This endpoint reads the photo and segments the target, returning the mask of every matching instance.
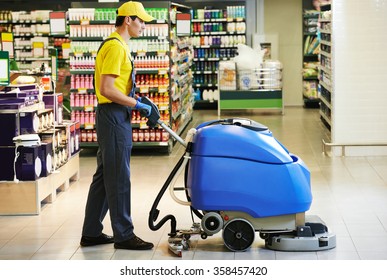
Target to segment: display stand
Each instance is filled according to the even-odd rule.
[[[40,178],[35,181],[21,181],[17,183],[12,181],[0,182],[0,215],[36,215],[40,214],[44,203],[53,203],[56,199],[57,193],[68,190],[71,181],[77,181],[79,178],[79,152],[71,157],[66,164],[57,169],[57,172],[50,174],[49,176]]]
[[[221,110],[234,109],[260,109],[275,110],[279,111],[284,115],[284,106],[283,101],[282,90],[269,90],[265,91],[261,90],[220,90],[219,102],[218,111],[218,116],[220,118]]]
[[[219,118],[221,114],[221,110],[259,109],[264,110],[274,110],[279,111],[284,115],[284,107],[282,87],[282,67],[279,61],[269,61],[263,63],[264,68],[248,69],[238,69],[237,65],[233,62],[224,62],[220,63],[218,78],[219,90],[218,113]]]

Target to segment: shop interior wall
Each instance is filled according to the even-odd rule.
[[[302,7],[302,0],[266,0],[264,3],[264,34],[278,34],[279,48],[279,59],[283,65],[283,84],[284,102],[286,106],[303,106],[302,91]]]

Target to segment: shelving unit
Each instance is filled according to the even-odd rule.
[[[319,12],[312,10],[305,10],[303,16],[303,92],[304,108],[319,108],[320,101],[318,97],[318,68],[319,62],[318,58],[319,52],[319,43],[318,26]]]
[[[332,122],[332,106],[334,91],[332,81],[332,69],[331,65],[332,57],[332,43],[331,39],[332,37],[330,5],[322,6],[322,12],[319,19],[320,27],[321,39],[320,62],[319,70],[320,100],[320,115],[323,123],[327,128],[329,132],[331,130]]]
[[[132,38],[129,43],[136,71],[136,93],[140,96],[147,96],[158,106],[164,122],[169,124],[176,132],[180,133],[191,118],[189,105],[192,101],[190,87],[193,78],[189,78],[190,61],[187,60],[190,44],[185,40],[174,35],[174,23],[171,17],[171,12],[175,9],[188,9],[186,7],[168,2],[144,1],[143,6],[158,19],[146,25],[146,29],[140,38]],[[77,119],[77,114],[82,127],[81,140],[81,147],[97,147],[95,128],[94,122],[96,101],[92,83],[96,53],[100,44],[114,29],[116,7],[112,8],[113,4],[109,4],[111,12],[106,7],[102,12],[97,8],[81,8],[86,11],[91,15],[86,19],[82,18],[74,19],[70,14],[70,35],[72,50],[70,59],[71,75],[71,99],[72,119]],[[142,118],[137,111],[132,110],[133,148],[162,148],[170,152],[173,146],[173,141],[161,128],[149,129],[146,124],[146,118]],[[78,9],[72,8],[70,12],[76,13]],[[100,3],[97,7],[105,7]]]
[[[220,95],[218,105],[218,117],[220,118],[222,110],[256,109],[268,111],[277,111],[284,115],[284,106],[282,88],[282,65],[278,62],[263,62],[263,68],[251,70],[238,70],[234,62],[225,62],[220,65],[218,78]]]
[[[172,128],[177,134],[181,134],[187,125],[192,120],[193,108],[193,86],[192,88],[193,79],[192,66],[194,53],[192,40],[190,36],[177,34],[176,18],[178,13],[190,14],[190,7],[185,6],[172,3],[171,6],[171,12],[175,14],[171,18],[171,55],[170,53],[171,61],[171,81],[170,85],[171,113],[171,120]],[[177,140],[173,139],[171,140],[175,141]]]
[[[24,70],[29,70],[40,67],[42,63],[46,63],[48,65],[51,60],[49,53],[49,49],[53,46],[50,45],[50,39],[49,10],[40,10],[42,11],[20,12],[12,12],[12,20],[11,18],[13,36],[15,45],[15,61],[18,62],[19,69]]]
[[[36,215],[40,214],[44,203],[51,203],[56,200],[57,192],[66,191],[69,187],[71,182],[79,180],[79,152],[69,159],[67,163],[60,167],[56,172],[44,177],[40,178],[35,181],[20,181],[18,184],[12,181],[0,182],[0,215]]]
[[[219,97],[219,91],[217,81],[219,61],[229,60],[237,55],[237,43],[246,44],[246,19],[245,6],[243,2],[233,3],[213,3],[211,2],[207,8],[196,8],[192,10],[193,18],[192,23],[194,52],[193,75],[193,86],[197,96],[195,103],[195,108],[216,108]]]

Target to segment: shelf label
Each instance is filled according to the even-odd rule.
[[[94,111],[94,106],[92,105],[88,105],[84,106],[84,111],[86,112],[90,112]]]
[[[80,21],[80,25],[89,25],[90,23],[91,22],[87,19],[83,19]]]
[[[86,94],[87,93],[87,89],[85,88],[78,88],[78,93],[81,94]]]
[[[142,57],[146,56],[146,51],[137,51],[137,56],[141,56]]]
[[[85,123],[84,125],[84,129],[94,129],[94,124],[90,123]]]
[[[165,56],[166,55],[166,51],[157,51],[157,55],[160,56]]]
[[[159,69],[158,72],[159,75],[164,75],[168,73],[168,69]]]
[[[69,58],[70,56],[71,48],[71,44],[69,43],[62,43],[62,54],[63,58]]]
[[[149,87],[147,86],[142,86],[138,87],[140,88],[140,93],[149,93]]]
[[[36,57],[43,57],[44,55],[44,42],[34,42],[32,43],[33,45],[33,56]]]
[[[168,88],[168,86],[164,85],[160,85],[158,88],[158,92],[160,93],[164,93],[167,92]]]
[[[146,125],[146,121],[142,120],[141,120],[139,125],[140,127],[140,129],[145,129],[149,127]]]
[[[9,55],[9,58],[14,58],[14,42],[13,33],[9,32],[3,32],[2,31],[1,36],[0,48],[2,48],[2,51],[8,51]]]

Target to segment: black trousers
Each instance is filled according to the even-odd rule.
[[[130,158],[132,146],[131,108],[113,103],[99,105],[96,111],[96,126],[99,148],[97,154],[97,168],[90,186],[85,212],[85,216],[82,235],[93,237],[99,236],[102,232],[103,228],[102,222],[109,209],[110,216],[115,242],[119,242],[132,238],[134,229],[131,217],[131,193],[130,170]]]

